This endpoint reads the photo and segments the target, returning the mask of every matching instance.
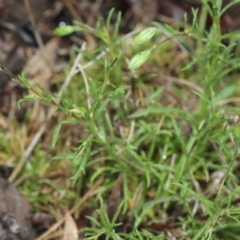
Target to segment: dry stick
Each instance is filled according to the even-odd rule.
[[[52,67],[52,65],[48,57],[48,55],[44,47],[44,45],[41,37],[38,30],[37,31],[37,26],[35,21],[31,6],[29,2],[29,0],[24,0],[25,5],[27,10],[30,22],[33,29],[33,32],[36,39],[38,45],[42,53],[44,59],[47,65],[53,74],[54,71]]]
[[[77,65],[77,66],[83,77],[84,82],[87,96],[87,102],[89,111],[90,110],[92,106],[90,95],[90,90],[87,76],[86,75],[82,65],[80,64]],[[103,137],[101,137],[99,132],[96,124],[94,124],[94,128],[97,133],[98,131],[98,135],[100,136],[101,139]],[[91,119],[93,117],[93,113],[91,111],[90,115]]]
[[[45,130],[47,125],[47,122],[51,117],[54,113],[56,111],[52,107],[48,113],[46,121],[43,124],[33,138],[30,144],[24,152],[22,156],[20,161],[12,173],[8,180],[10,181],[8,182],[13,182],[16,178],[22,169],[27,159],[30,155],[32,151],[38,142]]]
[[[168,81],[181,85],[186,86],[195,90],[195,91],[199,91],[197,92],[201,93],[203,92],[203,89],[195,84],[191,82],[184,79],[174,77],[170,76],[160,76],[166,79]]]
[[[40,128],[33,138],[31,142],[25,151],[20,161],[9,178],[9,181],[12,182],[14,181],[23,167],[27,159],[30,155],[36,145],[44,132],[45,132],[47,125],[47,123],[51,118],[55,112],[55,107],[51,107],[49,111],[47,117],[45,121]],[[57,95],[58,95],[58,99],[56,99],[56,103],[59,103],[60,101],[60,97],[62,93],[68,86],[69,85],[72,78],[75,74],[75,70],[77,67],[78,63],[81,59],[83,54],[79,53],[75,60],[75,61],[60,90]],[[86,44],[85,42],[82,46],[82,50],[85,49]]]
[[[234,97],[230,98],[221,100],[216,103],[216,106],[226,105],[230,103],[236,103],[234,102],[238,103],[237,102],[239,103],[240,102],[240,98],[238,97]]]
[[[11,107],[9,112],[8,121],[12,122],[11,121],[11,119],[13,119],[15,115],[17,104],[17,100],[16,93],[12,93],[14,94],[11,94]]]
[[[161,128],[165,119],[165,115],[164,114],[162,118],[161,118],[159,122],[156,130],[157,132],[160,131]]]
[[[87,200],[89,198],[99,193],[100,192],[99,187],[103,180],[102,176],[93,186],[92,188],[88,190],[81,200],[69,211],[69,215],[70,213],[71,215],[83,205]],[[52,232],[56,230],[63,224],[65,220],[64,217],[62,218],[52,226],[46,232],[36,239],[37,240],[45,240],[47,236],[51,234]]]
[[[92,105],[90,95],[90,90],[88,82],[88,79],[82,66],[79,62],[77,66],[81,73],[83,77],[84,82],[87,96],[87,101],[88,109],[90,110]],[[90,116],[91,116],[92,118],[93,114],[92,112]]]
[[[2,71],[9,75],[11,78],[17,78],[15,77],[17,76],[12,73],[6,68],[1,64],[0,65],[0,71]]]
[[[83,21],[80,16],[78,12],[74,6],[73,5],[71,1],[67,0],[63,0],[64,5],[65,5],[75,20],[79,22],[83,22]],[[91,46],[94,46],[95,44],[95,42],[93,36],[86,32],[83,33],[88,43],[90,43]]]
[[[80,53],[79,53],[75,60],[72,68],[71,68],[70,72],[67,77],[58,94],[58,96],[61,96],[62,92],[66,89],[70,82],[73,76],[76,74],[75,70],[77,69],[78,64],[82,59],[83,55]],[[85,50],[86,46],[86,42],[85,41],[82,45],[81,49],[82,51]],[[60,101],[56,102],[59,103],[59,102]]]
[[[135,121],[131,121],[130,129],[129,134],[127,140],[128,145],[131,141],[133,137],[134,133],[135,125]]]
[[[181,33],[175,35],[162,28],[158,28],[158,30],[166,36],[169,37],[166,40],[172,39],[178,46],[182,52],[188,52],[188,51],[184,45],[177,39],[178,36],[182,36],[187,34]],[[161,42],[159,43],[161,44],[165,42],[165,41]]]
[[[97,19],[93,17],[98,17],[98,15],[101,11],[100,12],[100,8],[103,2],[103,0],[97,0],[91,7],[91,12],[90,10],[89,16],[93,16],[92,17],[88,17],[87,20],[86,24],[90,26],[95,24],[96,20]]]

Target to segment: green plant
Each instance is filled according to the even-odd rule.
[[[76,31],[83,31],[95,35],[99,40],[99,51],[107,50],[108,54],[105,60],[100,60],[86,51],[78,49],[75,51],[96,62],[90,71],[84,69],[80,63],[79,66],[84,84],[76,82],[59,95],[52,95],[40,86],[34,89],[22,75],[15,79],[31,91],[21,102],[34,99],[46,101],[65,114],[66,118],[56,125],[51,146],[56,146],[63,124],[80,124],[84,126],[86,134],[79,139],[79,145],[65,153],[58,155],[55,159],[66,158],[71,165],[74,173],[72,179],[76,182],[81,181],[87,184],[91,184],[103,175],[103,181],[97,220],[90,216],[93,227],[81,229],[87,234],[85,239],[94,239],[102,235],[109,239],[164,239],[163,234],[156,236],[140,227],[156,219],[163,219],[172,208],[180,212],[175,221],[181,224],[182,238],[187,235],[194,239],[220,239],[223,235],[225,239],[237,239],[238,232],[236,226],[240,218],[238,205],[233,205],[239,193],[238,180],[235,176],[238,170],[237,161],[238,156],[239,130],[238,120],[230,129],[226,123],[230,111],[237,115],[237,109],[219,104],[220,101],[237,94],[238,83],[236,73],[239,69],[240,58],[233,55],[238,42],[239,32],[222,34],[220,24],[220,17],[233,2],[223,8],[220,0],[203,1],[203,7],[199,15],[197,10],[193,10],[194,19],[191,27],[185,22],[180,27],[185,26],[184,32],[155,22],[153,27],[140,32],[130,43],[123,46],[118,36],[120,13],[112,35],[110,21],[113,11],[111,11],[105,25],[98,22],[95,29],[79,23],[55,31],[63,35]],[[147,80],[153,77],[148,71],[142,74],[139,68],[144,62],[149,68],[168,56],[168,50],[181,44],[190,50],[192,59],[186,66],[182,66],[181,74],[186,78],[190,78],[198,88],[190,91],[183,87],[173,86],[171,94],[175,93],[179,97],[175,107],[160,102],[169,96],[165,84],[160,87],[149,84]],[[122,175],[122,198],[113,219],[109,219],[103,199],[113,188],[116,175]],[[116,222],[121,213],[130,215],[133,222],[130,233],[116,232],[116,228],[120,226]],[[162,29],[170,35],[166,40],[158,41],[157,29]],[[140,96],[136,101],[133,91],[134,86],[140,92],[146,90],[144,102]],[[129,62],[129,72],[124,72],[124,58],[134,55]],[[207,12],[212,17],[212,26],[206,31]],[[132,86],[121,81],[124,77],[133,79]],[[219,173],[217,185],[211,178],[213,173]],[[181,108],[181,104],[193,101],[194,106]],[[195,40],[195,48],[188,44],[188,37]],[[122,122],[121,131],[116,128],[116,122]],[[185,136],[183,126],[187,126],[190,130]],[[175,44],[170,40],[178,38],[179,42]],[[166,221],[166,225],[171,223],[171,215]],[[165,56],[159,60],[160,53]],[[228,38],[228,44],[222,44]],[[233,228],[235,232],[227,232]],[[161,228],[160,232],[168,231]],[[213,191],[208,184],[213,185]],[[201,222],[200,218],[207,219]],[[193,203],[199,208],[195,209]],[[233,80],[229,81],[230,76]]]

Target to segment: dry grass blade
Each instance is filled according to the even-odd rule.
[[[52,107],[49,111],[45,122],[42,125],[37,133],[36,133],[31,142],[25,151],[20,161],[9,178],[9,181],[12,182],[14,181],[20,172],[24,165],[27,159],[30,155],[36,145],[40,139],[42,135],[45,131],[47,126],[47,123],[55,113],[55,107]],[[75,70],[77,67],[79,62],[83,57],[81,53],[79,53],[75,60],[75,61],[70,71],[59,92],[58,93],[59,98],[57,100],[58,104],[60,101],[60,97],[63,92],[68,86],[70,83],[72,78],[76,73],[75,74]],[[85,44],[82,45],[82,51],[85,47]]]
[[[78,232],[77,234],[78,230],[76,224],[74,220],[69,212],[66,212],[64,217],[65,219],[65,224],[64,229],[63,240],[78,240]]]
[[[79,210],[80,207],[91,197],[99,193],[100,193],[99,186],[102,184],[103,178],[99,178],[97,182],[89,189],[81,199],[69,212],[69,214],[73,214],[75,211]],[[48,236],[59,228],[64,222],[64,217],[61,219],[56,223],[47,231],[36,239],[37,240],[45,240]]]

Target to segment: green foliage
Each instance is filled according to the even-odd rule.
[[[112,220],[109,219],[106,206],[101,196],[99,196],[100,204],[100,208],[97,212],[99,217],[99,221],[95,218],[89,216],[88,218],[98,227],[96,228],[84,228],[79,231],[80,232],[85,232],[86,236],[85,239],[89,240],[94,239],[103,235],[104,235],[106,240],[108,239],[112,239],[116,240],[123,239],[115,232],[115,228],[120,225],[122,224],[120,223],[116,223],[116,221],[120,213],[123,203],[119,205],[116,212],[113,217]]]
[[[176,218],[179,228],[192,239],[237,239],[238,233],[237,227],[240,217],[240,208],[234,203],[239,193],[239,179],[233,176],[239,171],[237,165],[239,141],[239,120],[233,121],[233,126],[228,125],[230,112],[237,114],[237,108],[220,105],[219,101],[238,95],[239,83],[236,74],[239,70],[239,57],[233,55],[238,43],[239,32],[222,34],[220,24],[220,17],[235,1],[222,8],[221,1],[203,1],[203,8],[200,13],[193,9],[193,23],[190,27],[186,22],[182,24],[185,28],[183,32],[178,32],[178,27],[174,28],[157,23],[139,33],[129,45],[122,47],[122,43],[118,36],[121,15],[118,13],[115,27],[112,32],[110,21],[114,11],[110,12],[104,26],[99,19],[94,29],[82,23],[75,23],[74,30],[92,34],[99,39],[99,47],[97,52],[107,48],[109,53],[103,62],[84,50],[81,54],[94,61],[94,67],[86,71],[87,88],[77,80],[82,77],[78,74],[76,79],[61,96],[54,96],[39,86],[34,90],[22,74],[17,80],[32,92],[19,102],[33,99],[42,100],[51,104],[66,115],[66,119],[57,124],[53,135],[52,146],[56,146],[64,124],[79,124],[84,127],[86,134],[79,137],[79,146],[67,153],[61,154],[53,159],[65,158],[72,165],[74,182],[83,181],[87,186],[103,175],[102,194],[99,198],[100,207],[97,211],[97,217],[88,217],[93,227],[79,230],[86,233],[86,239],[96,239],[101,236],[107,239],[164,239],[164,230],[156,233],[139,228],[157,219],[164,219],[175,205],[183,211]],[[181,49],[188,49],[193,59],[184,66],[179,74],[190,81],[201,89],[188,91],[183,87],[173,86],[173,92],[178,96],[179,102],[187,103],[193,99],[197,99],[193,108],[182,107],[178,102],[172,105],[162,103],[168,97],[165,84],[156,87],[144,81],[138,68],[148,59],[150,65],[161,65],[161,60],[169,56],[168,47],[173,47],[173,40],[177,40],[177,46]],[[112,189],[117,175],[122,175],[121,203],[112,219],[108,215],[108,211],[103,199]],[[131,232],[115,232],[121,225],[119,217],[127,212],[133,222]],[[131,91],[134,88],[147,91],[143,104],[140,97],[136,100]],[[167,39],[156,43],[158,27],[169,35]],[[122,56],[128,57],[130,49],[131,58],[128,65],[129,69],[135,69],[134,73],[126,72]],[[196,49],[188,48],[187,38],[194,38]],[[205,25],[209,13],[213,22],[208,32]],[[218,173],[221,177],[216,185],[211,179],[213,173]],[[132,87],[123,82],[124,78],[133,79]],[[190,130],[186,135],[184,126],[188,126]],[[192,202],[199,206],[195,212]],[[223,40],[227,39],[229,44],[223,44]],[[123,124],[116,130],[118,122]],[[211,193],[211,183],[215,191]],[[160,50],[163,56],[158,57]],[[206,220],[201,222],[201,217]],[[174,61],[174,57],[168,61]]]

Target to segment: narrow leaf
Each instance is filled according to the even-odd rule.
[[[29,83],[24,76],[24,73],[22,73],[22,74],[18,76],[19,81],[27,88],[30,89],[31,87]]]
[[[62,125],[62,122],[60,122],[55,129],[53,135],[52,143],[52,147],[54,147],[57,141],[58,136]]]
[[[22,102],[31,100],[39,98],[37,95],[33,94],[29,94],[29,95],[24,96],[24,98],[19,100],[17,103],[18,108],[20,108],[20,106]]]

